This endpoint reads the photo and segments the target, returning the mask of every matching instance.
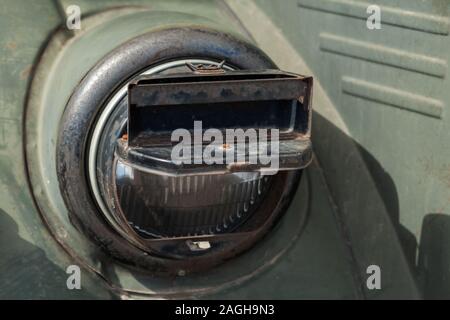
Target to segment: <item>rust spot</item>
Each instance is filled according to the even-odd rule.
[[[229,144],[223,144],[222,147],[224,150],[230,149],[231,147],[231,145]]]
[[[23,80],[28,78],[30,74],[32,69],[32,65],[31,64],[29,65],[22,70],[20,74],[20,79],[22,79]]]
[[[6,46],[7,48],[11,50],[15,50],[17,47],[17,43],[12,41],[11,41],[7,43]]]

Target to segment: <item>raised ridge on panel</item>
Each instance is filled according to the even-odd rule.
[[[382,14],[381,19],[382,23],[425,32],[437,34],[448,35],[450,22],[448,16],[429,14],[431,13],[425,13],[387,6],[380,6]],[[373,3],[350,0],[298,0],[297,5],[300,7],[327,12],[361,19],[365,19],[369,16],[366,11],[368,6]]]
[[[325,51],[365,60],[421,73],[443,78],[445,77],[447,70],[447,62],[439,58],[410,52],[382,45],[327,33],[320,33],[320,50]]]
[[[342,79],[342,89],[344,93],[374,101],[387,105],[414,112],[436,118],[442,118],[442,114],[444,105],[442,101],[428,97],[405,91],[363,80],[345,76]]]

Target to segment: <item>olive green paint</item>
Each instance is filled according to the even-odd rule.
[[[428,6],[418,2],[416,6],[404,1],[379,2],[390,7],[404,5],[427,14],[417,26],[397,12],[390,11],[390,23],[385,27],[393,38],[358,28],[364,22],[357,1],[333,1],[339,8],[322,10],[308,9],[294,1],[255,1],[238,2],[234,1],[95,1],[79,0],[43,1],[6,0],[0,10],[0,191],[0,268],[1,278],[0,298],[110,298],[168,296],[231,298],[315,298],[338,299],[419,297],[408,263],[411,253],[403,250],[395,230],[400,231],[400,240],[419,239],[423,221],[424,252],[420,257],[426,295],[442,297],[449,294],[449,282],[439,281],[449,260],[442,242],[449,237],[445,213],[449,213],[448,152],[441,147],[448,133],[447,105],[450,95],[443,88],[447,78],[447,59],[444,27],[447,21],[435,16],[442,13],[443,3],[435,0]],[[307,171],[293,204],[278,228],[253,251],[207,274],[166,281],[133,271],[105,256],[69,223],[64,203],[59,195],[53,159],[59,120],[69,96],[82,77],[104,55],[129,39],[156,28],[187,25],[208,26],[255,41],[284,69],[311,72],[318,80],[315,101],[317,112],[313,131],[318,159]],[[372,257],[381,259],[389,289],[380,292],[365,292],[364,264]],[[81,31],[70,32],[64,28],[65,8],[72,4],[80,5],[83,15]],[[82,291],[67,291],[65,268],[71,264],[82,264]],[[295,220],[303,210],[309,210],[310,219],[302,234]],[[387,48],[376,47],[388,60],[373,54],[366,41],[376,41]],[[337,36],[353,37],[353,49],[343,48]],[[404,52],[413,52],[403,66],[394,66]],[[333,14],[328,11],[345,9],[353,4],[351,15]],[[415,94],[407,97],[418,105],[410,107],[398,92]],[[395,88],[394,97],[383,96],[383,86]],[[359,188],[364,195],[356,202],[350,194]],[[262,267],[251,271],[251,261],[261,261]],[[262,258],[267,254],[277,257],[270,264]],[[359,210],[365,210],[363,222],[357,219]],[[424,105],[414,100],[415,95],[427,100]],[[379,99],[367,99],[375,89]],[[25,161],[27,149],[30,186]],[[64,250],[60,243],[73,249]],[[343,91],[344,83],[352,85]],[[422,41],[430,46],[417,46]],[[46,222],[42,220],[34,200]],[[22,145],[26,134],[27,146]],[[425,65],[415,66],[417,60]]]
[[[448,246],[445,242],[450,214],[450,121],[448,114],[450,100],[448,64],[450,54],[449,21],[450,2],[443,0],[426,1],[416,0],[313,0],[292,0],[282,1],[258,0],[246,2],[248,7],[260,10],[295,51],[317,80],[348,131],[347,134],[357,146],[392,225],[396,230],[411,271],[425,298],[450,298]],[[356,186],[362,191],[351,194],[345,192],[353,189],[344,182],[355,183],[354,175],[358,167],[345,165],[350,161],[350,154],[346,157],[340,142],[332,139],[325,144],[327,123],[337,124],[337,119],[318,115],[313,121],[314,144],[332,194],[353,236],[352,247],[363,255],[369,248],[359,243],[367,243],[367,228],[381,228],[378,237],[386,237],[385,247],[375,248],[372,257],[383,257],[376,251],[395,245],[385,223],[377,224],[384,210],[378,210],[361,221],[357,220],[359,213],[373,211],[367,185]],[[369,4],[380,5],[382,30],[370,30],[366,28],[367,14],[365,10]],[[263,38],[268,45],[262,47],[272,56],[277,50],[278,39],[265,33]],[[233,1],[228,1],[237,12],[243,14],[250,9]],[[394,274],[409,274],[408,270],[402,267]],[[314,108],[323,115],[323,107],[315,102]],[[258,28],[249,28],[255,38]],[[338,173],[340,168],[350,170],[342,174]],[[385,262],[400,262],[392,257]],[[335,154],[338,150],[343,154],[341,159]],[[293,64],[285,61],[284,67]],[[261,24],[260,20],[252,24]]]

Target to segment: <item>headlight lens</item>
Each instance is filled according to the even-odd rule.
[[[127,93],[125,85],[109,102],[98,117],[91,137],[88,160],[89,178],[93,195],[104,217],[111,226],[130,243],[156,257],[188,262],[190,258],[204,258],[194,269],[203,265],[213,265],[243,252],[266,234],[284,212],[292,197],[301,175],[299,170],[281,172],[274,175],[264,175],[257,171],[244,171],[221,173],[208,172],[185,175],[172,175],[154,168],[150,170],[127,162],[117,152],[117,142],[127,131]],[[167,63],[153,68],[145,73],[162,72],[173,73],[186,69],[186,59]],[[188,60],[194,63],[201,60]]]
[[[246,221],[257,209],[271,184],[271,176],[262,176],[257,172],[244,172],[215,175],[214,174],[177,177],[147,173],[138,170],[118,161],[116,167],[116,175],[117,195],[121,210],[127,221],[139,235],[145,238],[178,237],[219,234],[234,231]]]

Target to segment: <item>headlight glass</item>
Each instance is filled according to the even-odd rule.
[[[132,244],[153,256],[175,260],[189,260],[189,258],[207,258],[200,263],[204,265],[216,264],[246,250],[265,235],[284,212],[288,205],[300,178],[300,170],[280,172],[274,175],[265,175],[257,171],[219,172],[197,172],[186,175],[173,175],[150,166],[145,168],[125,161],[117,151],[117,141],[127,134],[128,112],[127,91],[125,85],[112,97],[98,116],[90,141],[88,156],[88,174],[92,194],[105,220],[115,231]],[[171,73],[186,70],[186,59],[167,63],[152,68],[144,73]],[[218,63],[191,58],[191,63]]]
[[[234,231],[246,221],[257,209],[271,185],[271,177],[261,175],[257,172],[241,172],[217,175],[211,174],[176,177],[143,172],[118,161],[115,171],[116,175],[117,195],[122,213],[132,228],[141,236],[145,238],[158,237],[181,237],[218,234]]]

